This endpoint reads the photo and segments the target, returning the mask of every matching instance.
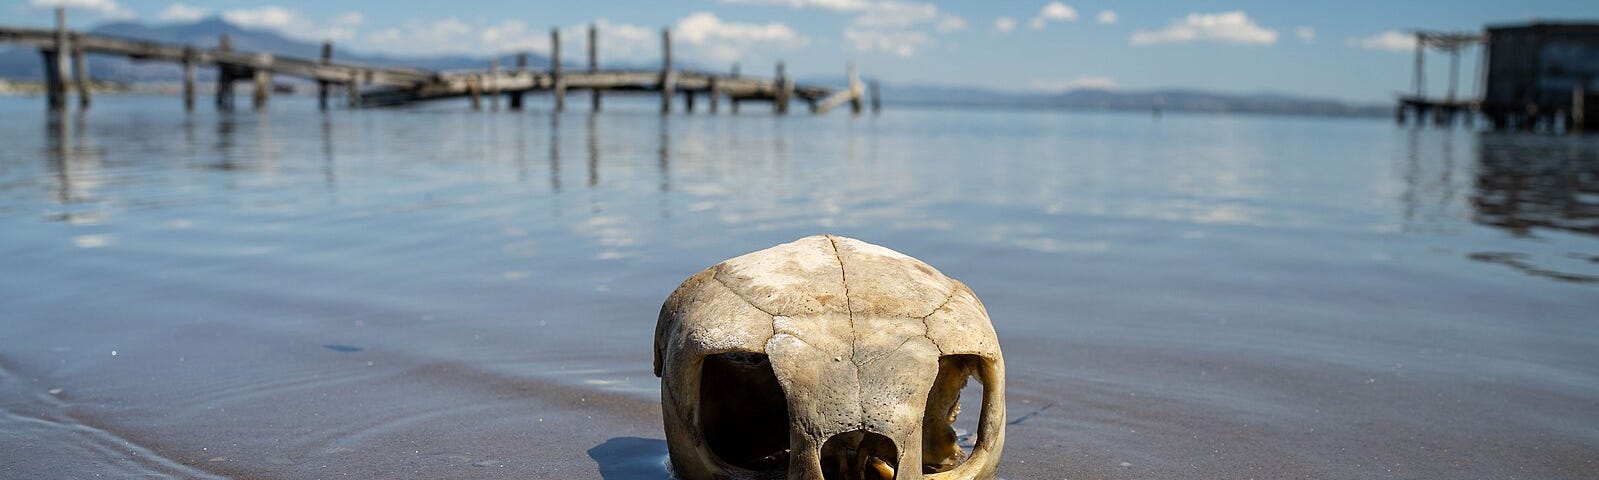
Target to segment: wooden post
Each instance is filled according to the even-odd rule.
[[[511,93],[509,97],[509,108],[513,111],[519,111],[523,110],[523,104],[524,90],[518,90]],[[525,52],[516,54],[516,74],[519,79],[527,74],[528,54]]]
[[[793,92],[793,83],[787,78],[784,63],[779,61],[776,67],[776,89],[774,101],[774,112],[778,114],[787,114],[789,111],[789,105],[790,97]]]
[[[663,63],[661,77],[661,113],[670,113],[676,86],[676,73],[673,69],[671,48],[670,29],[663,28],[661,34],[663,53],[662,59]]]
[[[588,30],[588,70],[590,74],[597,73],[599,69],[598,64],[598,34],[597,25],[591,23]],[[601,109],[601,89],[597,86],[591,90],[591,110],[598,113]]]
[[[196,80],[195,51],[193,47],[185,46],[184,51],[182,64],[183,76],[183,101],[185,111],[193,111],[195,107],[196,91]]]
[[[357,108],[361,106],[361,94],[363,78],[363,73],[359,70],[352,70],[350,79],[347,84],[347,104],[348,108]]]
[[[695,92],[691,90],[684,90],[683,94],[684,104],[685,113],[694,113],[695,101]]]
[[[88,109],[91,103],[90,85],[91,81],[82,40],[81,34],[73,34],[73,46],[72,50],[74,69],[74,78],[78,92],[80,109]]]
[[[67,78],[70,73],[67,63],[69,51],[65,11],[64,7],[55,7],[55,14],[56,27],[53,50],[41,50],[45,66],[45,76],[47,95],[47,102],[50,109],[55,110],[65,109],[66,105]]]
[[[713,76],[709,79],[708,95],[709,113],[714,114],[718,113],[719,105],[719,99],[721,95],[721,90],[719,77]]]
[[[233,86],[235,78],[233,66],[217,63],[217,85],[215,94],[217,110],[231,111],[234,107]],[[219,37],[219,51],[224,52],[232,52],[230,37],[224,33]]]
[[[855,64],[851,61],[847,67],[848,88],[851,94],[850,100],[852,113],[858,115],[862,113],[864,107],[863,102],[864,91]]]
[[[330,86],[328,81],[319,79],[317,80],[318,90],[318,105],[320,110],[328,110],[328,99]],[[325,65],[330,64],[333,52],[332,41],[326,41],[322,44],[320,64]]]
[[[267,105],[270,96],[272,85],[271,78],[272,74],[269,68],[272,62],[272,54],[262,53],[256,56],[253,74],[254,85],[253,100],[253,108],[257,110],[264,109]]]
[[[1424,64],[1424,57],[1425,43],[1421,34],[1416,34],[1416,43],[1413,80],[1414,84],[1414,96],[1418,99],[1422,98],[1425,93]]]
[[[1572,109],[1568,131],[1573,133],[1585,131],[1586,127],[1586,121],[1585,88],[1588,78],[1581,78],[1573,87]]]
[[[551,28],[551,68],[553,85],[552,87],[554,98],[554,112],[559,113],[564,112],[566,88],[566,82],[563,75],[562,68],[560,34],[559,28]]]
[[[1446,100],[1449,104],[1453,105],[1455,101],[1458,80],[1459,56],[1458,46],[1453,46],[1450,50],[1450,64],[1449,81]]]
[[[879,81],[875,79],[870,82],[871,109],[874,115],[880,113],[882,109],[880,87]]]
[[[737,97],[729,96],[729,103],[730,113],[736,115],[739,113],[740,100]],[[731,69],[731,78],[737,79],[740,75],[740,63],[734,62]]]
[[[475,111],[481,110],[481,75],[473,75],[468,78],[468,88],[471,104],[471,109]]]
[[[499,111],[500,96],[502,91],[500,84],[500,73],[499,58],[497,54],[490,62],[489,77],[493,82],[490,87],[490,103],[491,111]]]

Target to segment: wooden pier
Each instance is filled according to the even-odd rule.
[[[1415,125],[1423,125],[1430,122],[1440,126],[1454,125],[1458,119],[1470,126],[1479,109],[1479,102],[1474,100],[1461,100],[1457,98],[1460,52],[1467,47],[1482,44],[1484,37],[1479,34],[1458,32],[1412,31],[1416,40],[1413,78],[1413,93],[1399,97],[1394,119],[1401,125],[1409,118]],[[1429,98],[1426,93],[1425,55],[1428,49],[1438,50],[1449,55],[1450,61],[1447,91],[1443,98]],[[1479,59],[1477,78],[1481,77],[1482,66]],[[1480,97],[1480,92],[1474,96]]]
[[[787,114],[792,100],[806,101],[812,113],[821,114],[848,103],[855,114],[863,111],[865,91],[853,65],[848,66],[848,86],[843,89],[796,84],[779,61],[773,79],[740,75],[737,64],[728,74],[681,69],[673,65],[670,29],[661,30],[662,62],[660,70],[606,70],[599,67],[597,26],[588,27],[587,69],[568,70],[562,60],[560,30],[551,29],[551,65],[546,71],[527,69],[527,54],[518,54],[515,69],[501,69],[496,61],[483,71],[433,71],[400,67],[373,66],[334,61],[332,43],[325,43],[318,60],[234,50],[225,34],[215,49],[73,32],[67,28],[64,10],[57,8],[55,29],[0,27],[0,42],[30,44],[38,49],[44,62],[48,107],[66,109],[70,83],[75,83],[81,109],[90,106],[86,54],[121,56],[137,60],[179,63],[183,68],[183,106],[190,111],[195,107],[197,65],[217,68],[216,107],[221,110],[234,109],[233,85],[241,80],[253,83],[252,104],[255,109],[266,109],[272,94],[274,77],[279,75],[309,79],[318,85],[318,105],[326,110],[332,90],[344,90],[348,108],[400,106],[424,101],[467,97],[474,109],[481,109],[485,95],[496,109],[501,96],[507,97],[510,110],[522,110],[526,92],[549,92],[553,97],[554,111],[564,111],[569,90],[589,90],[592,111],[600,111],[603,91],[660,93],[662,113],[672,112],[674,98],[681,95],[685,112],[693,112],[697,95],[706,98],[710,113],[717,113],[721,99],[728,100],[731,113],[738,113],[740,102],[770,102],[775,113]],[[880,104],[874,96],[874,112]]]

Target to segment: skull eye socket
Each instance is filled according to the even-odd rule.
[[[981,405],[985,411],[989,406],[982,403],[988,386],[980,381],[975,385],[968,387],[968,379],[975,376],[980,379],[981,358],[975,355],[950,355],[939,358],[939,371],[929,394],[923,421],[923,474],[948,472],[963,464],[970,454],[968,449],[982,441],[977,420],[982,412],[972,410],[962,419],[962,405]]]
[[[784,472],[789,465],[790,443],[788,425],[789,417],[786,398],[766,354],[746,352],[731,352],[706,356],[701,370],[699,420],[708,447],[721,461],[731,466],[747,470]]]

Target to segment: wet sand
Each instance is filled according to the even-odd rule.
[[[1599,141],[1397,129],[1381,121],[1208,116],[900,111],[876,119],[668,117],[622,108],[604,115],[483,115],[449,111],[339,112],[323,118],[290,101],[266,115],[181,116],[165,102],[109,98],[86,119],[47,123],[30,102],[0,99],[0,113],[39,122],[6,122],[0,136],[15,145],[0,156],[0,403],[0,476],[11,478],[164,477],[187,478],[665,478],[657,383],[650,373],[650,339],[659,303],[685,277],[724,258],[822,231],[857,237],[919,257],[974,288],[991,312],[1007,358],[1011,422],[1000,475],[1013,478],[1599,478],[1599,220]]]

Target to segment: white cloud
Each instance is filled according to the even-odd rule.
[[[1297,38],[1306,43],[1314,42],[1316,36],[1316,32],[1314,28],[1307,26],[1300,26],[1295,29],[1295,34]]]
[[[1009,17],[1000,16],[995,20],[994,25],[995,30],[1004,33],[1012,32],[1016,26],[1016,21]]]
[[[363,24],[365,20],[364,16],[360,13],[356,12],[347,12],[336,16],[333,20],[334,25],[342,25],[355,26]]]
[[[478,51],[479,43],[469,35],[477,29],[459,19],[451,17],[426,22],[418,21],[408,21],[401,27],[392,27],[381,30],[366,36],[366,41],[375,50],[391,52],[407,52],[418,55],[435,55],[447,53],[461,53]]]
[[[934,29],[941,33],[947,33],[962,30],[967,26],[966,20],[962,17],[950,15],[939,20]]]
[[[529,52],[550,55],[550,31],[530,26],[522,20],[506,20],[495,23],[480,21],[471,23],[452,17],[429,21],[407,21],[400,27],[387,28],[365,35],[361,40],[362,47],[372,51],[414,55],[468,54]],[[599,32],[600,56],[602,61],[637,61],[658,59],[660,54],[660,29],[628,24],[615,23],[603,18],[592,22]],[[588,23],[561,27],[564,61],[581,61],[587,48]]]
[[[1030,85],[1032,89],[1042,91],[1055,92],[1081,89],[1100,90],[1107,90],[1114,89],[1117,84],[1114,79],[1104,76],[1081,76],[1067,80],[1034,80]]]
[[[47,9],[58,7],[89,11],[110,19],[130,19],[136,16],[132,11],[121,5],[115,0],[30,0],[29,5],[34,8]]]
[[[306,41],[345,40],[357,38],[357,27],[364,22],[364,16],[355,12],[349,12],[338,15],[330,22],[319,22],[306,16],[295,10],[279,6],[269,5],[258,7],[223,11],[220,16],[227,22],[240,27],[271,30],[289,37]]]
[[[884,30],[850,27],[845,30],[845,38],[856,50],[864,52],[879,51],[902,57],[911,57],[919,50],[932,45],[933,41],[931,37],[925,33],[916,31],[892,30]]]
[[[785,6],[796,9],[803,9],[810,8],[844,12],[865,10],[869,2],[862,0],[721,0],[725,4],[737,4],[771,6]]]
[[[904,57],[912,56],[916,51],[934,43],[926,28],[938,33],[949,33],[965,29],[969,22],[964,18],[941,10],[935,4],[904,0],[720,0],[725,4],[784,6],[795,9],[813,9],[855,15],[844,33],[845,41],[861,52],[881,51]]]
[[[177,22],[193,22],[201,19],[208,15],[209,11],[200,7],[196,7],[181,3],[175,3],[170,5],[158,14],[158,19],[162,21]]]
[[[785,50],[802,47],[808,43],[808,39],[800,35],[787,25],[777,22],[771,22],[763,24],[727,22],[708,12],[697,12],[680,19],[674,29],[675,36],[685,43],[695,47],[703,58],[714,61],[734,61],[757,49],[766,50],[776,49]]]
[[[1118,22],[1119,18],[1118,14],[1116,12],[1109,10],[1101,10],[1096,17],[1096,21],[1101,24],[1114,24]]]
[[[1174,20],[1165,29],[1154,31],[1136,31],[1130,38],[1130,43],[1135,46],[1165,43],[1188,43],[1200,41],[1235,44],[1270,45],[1276,42],[1278,35],[1276,30],[1265,28],[1255,24],[1242,10],[1211,14],[1192,13],[1181,19]]]
[[[1394,52],[1412,52],[1416,47],[1416,37],[1412,34],[1390,30],[1367,37],[1361,38],[1351,38],[1346,42],[1351,46],[1364,49]]]
[[[1030,20],[1029,24],[1032,29],[1040,30],[1046,27],[1048,22],[1053,21],[1075,21],[1078,17],[1078,13],[1076,9],[1059,1],[1052,1],[1044,6],[1037,15]]]

